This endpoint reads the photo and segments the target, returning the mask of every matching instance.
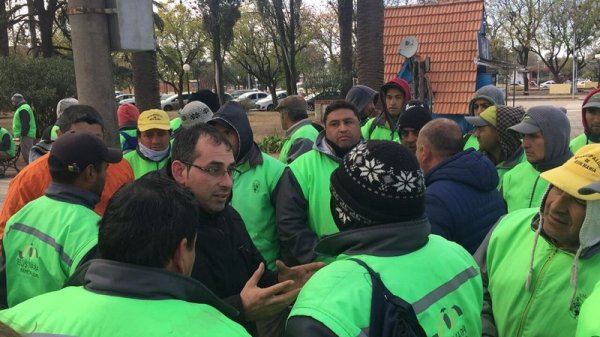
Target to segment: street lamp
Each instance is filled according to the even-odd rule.
[[[183,71],[185,72],[186,76],[187,88],[188,94],[188,98],[189,100],[190,91],[189,76],[189,72],[191,68],[191,66],[187,63],[183,65]]]

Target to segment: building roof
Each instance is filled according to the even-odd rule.
[[[433,93],[434,100],[433,112],[439,114],[466,114],[468,103],[476,89],[477,66],[474,61],[477,56],[477,35],[481,28],[484,11],[484,1],[477,0],[427,5],[420,5],[386,8],[384,15],[384,59],[385,63],[384,74],[386,81],[396,76],[405,60],[398,52],[398,47],[402,38],[413,35],[417,37],[419,44],[417,55],[424,59],[429,57],[431,62],[431,69],[428,73]]]

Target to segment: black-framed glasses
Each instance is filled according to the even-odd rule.
[[[226,169],[220,166],[216,166],[202,167],[198,165],[191,163],[185,162],[181,162],[189,167],[193,167],[199,169],[199,170],[208,174],[213,177],[218,178],[222,177],[226,175],[233,176],[234,172],[240,172],[233,166],[226,168]]]

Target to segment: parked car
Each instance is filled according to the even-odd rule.
[[[230,93],[230,94],[234,99],[239,97],[241,95],[245,93],[252,92],[256,92],[259,90],[253,89],[238,89],[240,90],[235,90]]]
[[[118,103],[125,99],[129,99],[134,98],[134,94],[120,94],[116,96],[115,97],[115,101]]]
[[[341,92],[337,90],[329,90],[316,94],[312,94],[305,97],[305,99],[307,103],[309,111],[314,111],[315,109],[315,104],[316,100],[326,100],[343,99],[342,95],[341,97]]]
[[[549,89],[549,86],[553,84],[555,84],[557,83],[553,80],[549,80],[547,81],[546,81],[540,84],[540,88],[543,89]]]
[[[173,110],[182,108],[179,103],[178,96],[179,95],[175,94],[173,95],[172,95],[168,98],[162,101],[161,102],[161,109],[165,111],[171,111]],[[183,93],[182,96],[184,105],[188,103],[189,98],[189,94],[187,93]]]
[[[131,104],[136,105],[135,98],[136,97],[132,97],[130,98],[124,99],[118,102],[118,104],[122,105],[123,104]]]
[[[260,99],[256,102],[256,109],[263,111],[272,111],[275,107],[273,103],[272,97],[273,96],[269,95],[267,97]],[[276,92],[277,100],[280,100],[288,96],[286,91],[278,91]]]
[[[237,97],[235,100],[236,101],[240,102],[246,100],[252,103],[252,108],[258,100],[264,98],[268,96],[268,94],[264,92],[247,92]]]

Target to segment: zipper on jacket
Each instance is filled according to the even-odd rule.
[[[518,328],[516,336],[521,336],[522,330],[529,310],[535,293],[548,266],[556,254],[558,250],[557,248],[554,248],[551,254],[547,257],[542,266],[534,284],[530,291],[530,295],[528,301],[520,319]]]
[[[540,177],[539,173],[538,175],[533,186],[533,187],[530,198],[529,203],[528,209],[529,208],[533,207],[532,206],[533,197],[535,196],[535,192],[536,190],[537,184],[540,178]]]

